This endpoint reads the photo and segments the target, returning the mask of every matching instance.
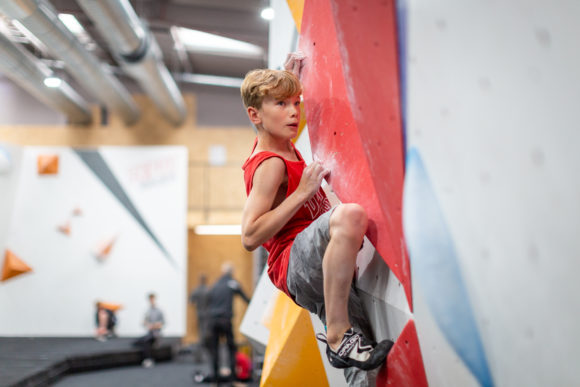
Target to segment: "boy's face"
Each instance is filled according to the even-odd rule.
[[[276,137],[281,137],[291,139],[297,135],[301,112],[300,111],[300,95],[296,95],[285,99],[276,99],[272,97],[268,97],[264,98],[262,105],[260,109],[248,108],[248,113],[252,122],[257,126],[261,126],[266,131]],[[250,109],[256,110],[252,113]]]

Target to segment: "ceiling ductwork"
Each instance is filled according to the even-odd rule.
[[[41,0],[15,0],[11,1],[0,1],[0,11],[10,18],[17,20],[48,48],[53,55],[64,62],[67,70],[82,87],[110,110],[119,116],[128,125],[136,122],[139,117],[139,109],[129,93],[115,77],[107,71],[95,57],[85,49],[77,39],[59,19],[56,12],[48,2]]]
[[[106,41],[116,60],[127,74],[134,78],[154,102],[166,119],[175,125],[180,125],[185,120],[186,114],[185,104],[179,89],[162,60],[162,54],[153,35],[145,25],[140,21],[128,0],[77,0],[78,4],[95,24],[100,34]]]
[[[57,87],[49,87],[45,86],[44,81],[49,77],[54,76],[52,70],[25,49],[14,43],[0,33],[0,71],[14,82],[19,85],[42,102],[56,110],[61,112],[67,116],[69,123],[78,124],[89,124],[91,121],[91,113],[88,104],[67,84],[63,82]]]

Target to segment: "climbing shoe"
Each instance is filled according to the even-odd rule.
[[[332,350],[324,334],[318,334],[317,339],[327,344],[326,354],[331,365],[336,368],[341,368],[355,367],[364,370],[371,370],[377,368],[383,364],[393,344],[392,340],[384,340],[377,344],[364,337],[361,333],[356,332],[352,327],[345,332],[342,340],[336,351]]]

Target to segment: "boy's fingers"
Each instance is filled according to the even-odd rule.
[[[297,52],[287,54],[286,60],[284,64],[284,70],[290,71],[298,77],[300,77],[301,70],[303,66],[303,60],[305,59],[305,55],[299,51]]]

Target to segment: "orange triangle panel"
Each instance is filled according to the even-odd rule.
[[[4,281],[8,279],[30,271],[32,271],[32,269],[12,252],[7,249],[4,256],[4,265],[3,265],[1,281]]]
[[[116,237],[114,237],[106,243],[99,248],[96,253],[96,258],[102,261],[108,258],[111,252],[116,241]]]
[[[100,302],[101,306],[106,309],[113,311],[117,311],[123,308],[122,304],[106,302]]]
[[[37,160],[37,170],[39,175],[51,175],[58,174],[59,168],[59,155],[38,155]]]
[[[70,222],[68,222],[66,223],[58,226],[57,229],[62,233],[68,236],[70,236],[71,232],[71,229]]]
[[[100,250],[99,255],[104,256],[108,256],[110,253],[113,247],[115,240],[113,239],[103,247],[101,251]]]

